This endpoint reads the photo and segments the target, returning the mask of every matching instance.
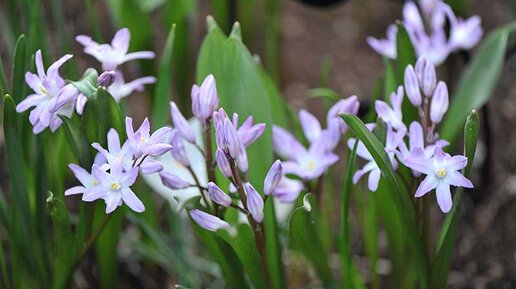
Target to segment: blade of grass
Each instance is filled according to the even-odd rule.
[[[163,51],[160,62],[153,106],[153,119],[152,124],[155,129],[166,125],[169,116],[168,116],[170,95],[171,81],[173,46],[174,48],[174,41],[176,25],[174,23],[170,29]]]

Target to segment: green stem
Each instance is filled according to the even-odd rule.
[[[86,242],[77,260],[77,263],[81,263],[80,262],[85,256],[91,248],[97,239],[106,227],[113,214],[113,213],[109,214],[106,214],[102,222],[97,228],[94,234],[90,235],[90,236]]]

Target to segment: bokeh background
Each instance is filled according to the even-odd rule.
[[[94,64],[93,59],[82,53],[80,45],[73,40],[74,35],[85,34],[108,41],[119,27],[128,26],[133,34],[132,50],[147,49],[156,51],[159,58],[170,24],[177,23],[177,31],[173,64],[174,68],[172,97],[188,110],[189,90],[195,79],[195,69],[197,53],[206,31],[205,17],[212,14],[227,33],[233,21],[239,21],[242,26],[243,41],[264,64],[293,109],[307,108],[323,120],[325,111],[324,99],[311,97],[311,88],[329,87],[342,96],[358,95],[362,104],[361,112],[367,110],[377,77],[383,72],[383,60],[365,42],[367,36],[383,37],[388,25],[401,17],[403,1],[385,0],[349,0],[335,1],[299,0],[115,0],[108,1],[90,0],[41,0],[38,9],[17,14],[9,2],[21,7],[21,1],[0,0],[0,53],[4,67],[10,67],[14,45],[17,37],[12,31],[26,32],[29,36],[44,37],[47,43],[46,52],[54,59],[65,53],[74,53],[77,67],[66,67],[74,74]],[[516,45],[511,38],[502,78],[486,108],[481,111],[482,137],[473,177],[476,188],[468,193],[464,200],[449,288],[516,288],[516,152]],[[122,245],[119,249],[120,260],[120,288],[168,288],[175,277],[154,264],[137,264],[131,262],[130,250]],[[457,8],[465,15],[479,15],[486,33],[503,24],[516,20],[516,0],[471,0],[450,2],[468,3]],[[150,113],[152,86],[146,92],[134,94],[127,99],[127,111],[140,121]],[[454,54],[439,71],[440,78],[447,79],[452,91],[458,72],[469,59],[469,54]],[[127,73],[133,78],[140,75],[154,75],[158,61],[127,65]],[[360,269],[367,270],[367,261],[361,257],[362,245],[360,233],[355,231],[353,251]],[[96,277],[83,272],[75,281],[87,288],[95,288]],[[33,17],[29,13],[37,13],[43,24],[38,31],[25,31]],[[306,276],[298,275],[292,267],[293,288],[303,288]],[[0,170],[0,182],[5,192],[6,170],[3,166]],[[379,272],[388,271],[388,260],[379,263]],[[378,243],[380,249],[385,248],[385,237],[380,233]],[[185,258],[195,258],[187,253]],[[5,158],[1,149],[0,159]],[[17,23],[15,29],[8,26]],[[94,260],[87,264],[94,266]]]

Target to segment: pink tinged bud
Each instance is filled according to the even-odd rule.
[[[170,102],[171,112],[171,116],[174,127],[179,131],[184,139],[191,143],[195,143],[195,136],[188,122],[181,113],[178,108],[175,102]]]
[[[266,195],[270,195],[274,190],[277,186],[281,180],[283,176],[281,161],[277,160],[276,160],[274,164],[272,165],[265,178],[264,183],[264,194]]]
[[[229,207],[232,203],[232,200],[230,196],[229,196],[220,189],[215,183],[209,181],[208,186],[208,193],[210,198],[216,203],[220,205],[225,207]]]
[[[146,174],[150,174],[162,171],[163,169],[163,165],[159,162],[155,160],[147,158],[140,166],[140,169],[141,173]]]
[[[417,107],[421,106],[422,101],[419,83],[414,69],[412,65],[410,65],[406,67],[404,77],[404,85],[407,96],[412,104]]]
[[[430,111],[430,118],[433,123],[440,123],[449,106],[449,100],[448,91],[447,87],[445,83],[440,80],[432,98],[431,106]]]
[[[256,222],[261,223],[263,220],[264,215],[263,214],[264,202],[262,197],[261,196],[250,183],[245,183],[244,186],[245,191],[247,195],[247,208]]]
[[[177,129],[173,129],[171,133],[170,143],[172,147],[171,152],[172,156],[185,167],[190,166],[190,162],[183,144],[181,135]]]
[[[429,61],[425,64],[423,76],[423,80],[421,84],[422,90],[425,95],[425,96],[430,97],[432,96],[436,87],[436,73],[434,65]]]
[[[225,177],[230,178],[232,177],[232,173],[230,165],[228,160],[223,151],[219,148],[218,148],[216,152],[216,161],[219,168]]]
[[[116,77],[116,72],[114,71],[103,71],[98,78],[98,86],[101,87],[107,87],[111,86],[114,82]]]
[[[192,183],[182,179],[179,177],[169,172],[163,171],[159,173],[162,183],[167,187],[174,190],[183,189],[188,187],[192,185]]]
[[[193,209],[189,211],[191,218],[201,227],[207,230],[215,232],[216,231],[220,229],[227,229],[231,226],[226,222],[215,216],[209,214],[197,209]]]

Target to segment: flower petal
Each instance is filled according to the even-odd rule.
[[[439,183],[438,179],[432,174],[426,176],[417,189],[415,195],[416,198],[424,196],[427,193],[436,187]]]
[[[130,188],[123,188],[121,191],[121,196],[124,203],[130,208],[134,211],[140,213],[144,211],[145,207],[141,200],[140,200]]]
[[[449,176],[446,179],[449,184],[455,186],[459,187],[472,188],[474,187],[472,183],[472,182],[459,172],[457,171],[453,172],[449,172]]]
[[[440,182],[437,186],[436,189],[436,196],[438,204],[442,212],[446,213],[449,212],[452,206],[452,201],[450,189],[450,185],[444,182]]]

